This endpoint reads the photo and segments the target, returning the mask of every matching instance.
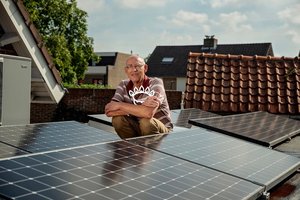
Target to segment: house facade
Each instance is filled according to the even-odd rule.
[[[170,46],[156,46],[153,52],[150,56],[147,62],[149,69],[147,73],[149,76],[153,76],[158,77],[163,79],[166,90],[170,90],[185,91],[187,70],[186,69],[189,52],[207,53],[216,54],[220,54],[243,55],[252,56],[256,55],[261,56],[274,56],[272,45],[271,43],[263,43],[241,44],[218,44],[218,40],[212,36],[207,36],[204,40],[203,45],[192,45]]]
[[[100,58],[99,62],[90,61],[89,64],[88,69],[85,74],[85,79],[84,77],[83,83],[92,84],[107,85],[111,87],[112,88],[116,88],[120,82],[122,80],[127,78],[126,74],[124,72],[124,68],[127,58],[132,54],[128,54],[119,52],[95,52]]]

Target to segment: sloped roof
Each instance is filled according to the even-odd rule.
[[[96,55],[100,57],[100,61],[96,63],[95,64],[93,60],[90,60],[89,62],[89,66],[102,66],[115,65],[116,60],[118,52],[95,52]]]
[[[187,78],[185,96],[185,108],[199,108],[206,111],[221,112],[231,112],[236,113],[258,111],[266,111],[271,113],[294,114],[299,114],[300,110],[300,70],[293,72],[296,68],[300,69],[300,62],[299,57],[292,58],[263,56],[251,56],[216,54],[194,53],[190,53],[188,57],[187,72]]]
[[[267,55],[273,56],[273,51],[271,43],[253,43],[251,44],[218,44],[215,49],[213,48],[206,48],[202,45],[196,45],[174,46],[156,46],[156,47],[151,55],[148,60],[147,63],[149,67],[147,75],[151,76],[162,77],[186,77],[186,71],[187,59],[189,52],[210,53],[227,54],[242,55],[255,56],[253,55],[265,56],[269,56]],[[162,63],[162,59],[165,57],[174,57],[173,63],[167,64]]]
[[[31,93],[32,98],[30,102],[41,103],[59,103],[65,92],[61,84],[61,77],[59,72],[54,65],[51,57],[44,44],[38,31],[30,19],[29,14],[23,4],[23,1],[7,0],[1,0],[0,7],[0,23],[1,29],[4,34],[0,39],[1,53],[31,58],[32,62]]]

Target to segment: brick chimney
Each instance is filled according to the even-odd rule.
[[[206,35],[204,41],[202,48],[203,49],[216,49],[217,45],[217,41],[218,41],[215,37],[214,39],[214,35],[210,36]]]

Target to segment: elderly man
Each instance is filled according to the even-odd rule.
[[[134,137],[160,133],[168,133],[173,127],[170,116],[170,111],[162,79],[147,77],[146,74],[148,67],[145,63],[144,59],[136,55],[132,55],[126,60],[125,72],[128,77],[128,80],[122,80],[117,88],[115,93],[110,103],[105,106],[105,113],[108,117],[112,117],[112,124],[119,136],[123,139]]]

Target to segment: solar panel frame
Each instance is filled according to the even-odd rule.
[[[55,149],[71,147],[89,144],[105,142],[112,141],[121,140],[117,135],[101,130],[92,127],[82,123],[74,121],[65,121],[61,122],[54,122],[33,124],[14,126],[4,126],[0,127],[0,141],[9,145],[30,153],[38,152],[47,151]]]
[[[21,155],[29,153],[27,152],[26,152],[20,149],[16,148],[4,143],[0,142],[0,160],[1,158],[5,158]]]
[[[112,126],[112,118],[110,117],[108,117],[104,114],[91,114],[93,115],[88,115],[89,120],[90,120],[101,123],[107,125]],[[171,112],[174,110],[171,110],[170,115],[171,113],[171,118],[172,122],[176,121],[178,119],[179,113],[175,112]]]
[[[108,117],[104,114],[94,114],[92,115],[88,115],[88,119],[91,120],[104,124],[111,126],[112,126],[112,118],[110,117]]]
[[[262,145],[269,147],[273,147],[294,136],[300,133],[300,123],[295,120],[285,117],[260,111],[249,113],[216,117],[204,119],[190,119],[189,123],[194,124],[193,125],[205,128],[225,134],[243,139]]]
[[[89,118],[89,125],[97,128],[111,132],[116,133],[115,131],[110,129],[110,127],[105,127],[102,125],[111,126],[112,126],[112,118],[110,117],[108,117],[104,114],[94,114],[88,116]],[[175,113],[172,109],[170,113],[171,115],[171,119],[174,126],[172,131],[175,132],[185,131],[185,130],[189,128],[182,125],[177,125],[174,123],[178,120],[180,113],[180,112],[175,111]],[[188,119],[186,119],[184,123],[185,124],[189,123],[188,122]]]
[[[154,136],[150,136],[139,138],[128,139],[127,141],[131,142],[186,160],[216,170],[265,186],[267,191],[269,190],[298,170],[300,166],[300,159],[265,147],[226,135],[209,130],[200,128],[198,129],[192,129],[185,132],[178,132],[164,135],[163,137]],[[159,147],[155,144],[159,142]]]
[[[186,109],[176,110],[174,112],[179,115],[178,116],[177,119],[174,123],[176,126],[188,128],[196,128],[189,123],[189,120],[192,119],[207,118],[219,116],[219,115],[199,109],[193,108],[188,108],[190,109]]]
[[[256,199],[263,194],[263,187],[241,179],[165,154],[137,145],[123,141],[109,143],[70,148],[62,150],[38,153],[14,158],[0,160],[0,194],[5,198],[28,199],[132,199],[227,199]]]

